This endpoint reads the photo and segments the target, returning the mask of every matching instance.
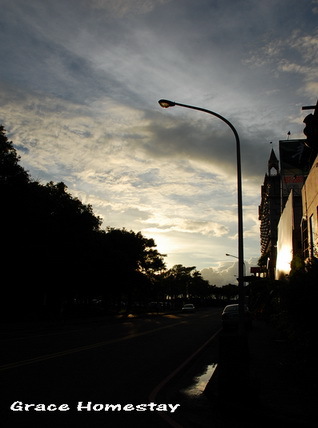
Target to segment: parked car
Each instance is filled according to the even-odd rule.
[[[184,306],[183,304],[182,311],[184,313],[191,313],[195,312],[195,306],[192,304],[185,304]]]
[[[237,304],[230,304],[232,305],[227,305],[223,310],[221,317],[222,317],[222,322],[223,328],[234,328],[238,327],[239,321],[239,305]],[[244,320],[246,328],[250,329],[252,326],[252,315],[247,306],[245,304],[244,306]]]

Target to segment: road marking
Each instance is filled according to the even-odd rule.
[[[93,349],[116,343],[127,340],[151,334],[162,330],[171,328],[181,324],[185,324],[187,321],[181,321],[176,323],[165,326],[159,327],[151,330],[138,333],[134,333],[127,336],[122,337],[105,341],[95,343],[65,350],[32,358],[3,365],[0,366],[0,371],[4,371],[19,367],[37,363],[40,362],[69,355],[76,353]]]
[[[214,340],[216,336],[220,333],[222,329],[217,330],[206,342],[191,355],[178,367],[156,386],[149,396],[149,400],[152,402],[156,402],[157,396],[161,389],[164,387],[183,369],[201,352],[202,352],[209,343]],[[167,415],[160,412],[160,416],[171,426],[175,428],[183,428],[183,426],[179,425],[173,418]]]

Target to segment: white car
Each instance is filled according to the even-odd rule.
[[[183,304],[182,311],[182,312],[187,313],[191,312],[195,312],[195,306],[192,304],[185,304],[184,306]]]
[[[238,326],[239,322],[239,305],[237,304],[230,304],[232,305],[228,305],[223,309],[222,316],[221,315],[222,319],[223,328],[236,327]],[[244,309],[244,318],[245,324],[247,328],[251,328],[252,324],[252,317],[250,312],[247,306],[245,304]]]

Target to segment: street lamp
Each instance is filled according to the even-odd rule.
[[[241,165],[240,140],[237,131],[230,121],[219,114],[203,108],[179,103],[164,99],[158,101],[161,107],[166,108],[177,106],[204,112],[212,115],[218,118],[227,124],[231,129],[235,137],[236,143],[237,174],[237,197],[238,219],[238,253],[239,275],[238,279],[239,295],[239,314],[240,326],[239,330],[240,334],[243,334],[244,328],[244,267],[243,238],[243,218],[242,195],[242,180]]]
[[[238,257],[237,256],[226,253],[225,255],[231,257],[237,258],[238,260]]]
[[[246,273],[246,266],[244,260],[243,261],[243,275],[245,279]],[[224,254],[229,257],[232,257],[238,259],[240,258],[236,256],[228,253]],[[244,283],[244,279],[243,282],[244,286],[245,285]]]

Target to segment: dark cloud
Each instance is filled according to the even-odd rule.
[[[17,146],[27,170],[34,171],[37,179],[65,181],[86,201],[91,202],[110,225],[144,228],[151,227],[166,234],[157,235],[164,243],[168,233],[181,246],[173,254],[196,255],[206,262],[210,259],[211,233],[216,253],[235,251],[235,212],[236,148],[233,132],[221,121],[202,113],[179,108],[162,110],[157,103],[159,98],[171,98],[178,102],[210,109],[224,115],[236,127],[241,140],[242,172],[247,195],[244,201],[247,214],[245,225],[250,244],[245,246],[251,254],[257,240],[257,208],[260,188],[271,148],[290,131],[295,138],[302,136],[302,105],[315,103],[318,94],[316,49],[318,39],[316,1],[272,0],[257,2],[250,0],[179,0],[45,0],[3,0],[0,19],[1,87],[0,118]],[[226,231],[229,240],[222,244],[216,237]],[[190,236],[197,239],[196,247],[205,249],[195,254]]]
[[[184,118],[180,115],[171,117],[169,111],[164,113],[164,117],[158,112],[159,118],[154,115],[152,120],[149,125],[149,129],[150,137],[142,143],[138,142],[151,157],[158,158],[173,158],[182,160],[195,160],[199,161],[223,168],[226,174],[236,174],[236,140],[230,128],[215,118],[207,116],[205,120],[190,120],[189,117]],[[237,128],[240,138],[242,167],[245,177],[256,178],[261,179],[266,171],[267,160],[271,149],[269,138],[272,138],[272,130],[256,129],[248,133],[245,127],[238,122]],[[244,131],[240,134],[241,129]]]

